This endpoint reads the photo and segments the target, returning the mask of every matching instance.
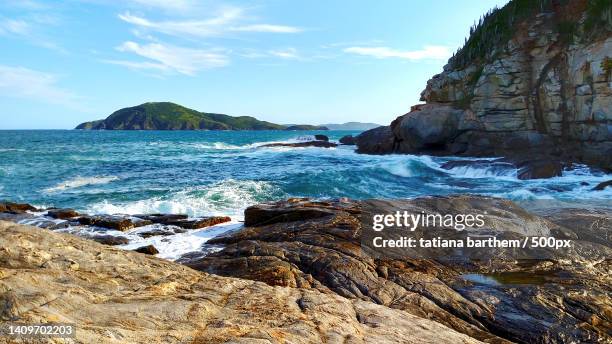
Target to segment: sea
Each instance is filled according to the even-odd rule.
[[[610,206],[612,199],[612,187],[600,192],[591,190],[598,183],[612,179],[612,175],[581,165],[563,172],[562,176],[548,179],[518,180],[516,168],[460,166],[449,170],[440,167],[446,162],[453,160],[471,160],[465,157],[438,157],[423,155],[372,155],[356,154],[354,145],[331,148],[261,147],[267,143],[312,141],[315,134],[325,134],[334,142],[346,135],[358,135],[353,131],[148,131],[0,130],[0,200],[29,203],[41,208],[66,207],[88,214],[122,214],[179,213],[191,216],[228,215],[233,219],[232,223],[162,238],[154,237],[143,239],[135,233],[110,233],[130,237],[131,242],[123,247],[129,249],[146,244],[155,244],[163,258],[175,259],[184,253],[195,250],[213,236],[241,227],[244,209],[250,205],[292,197],[333,198],[345,197],[357,199],[380,198],[395,199],[434,195],[473,194],[501,197],[521,202],[540,200],[548,202]]]

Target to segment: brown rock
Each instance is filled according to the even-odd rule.
[[[29,204],[20,203],[4,202],[0,202],[0,212],[5,212],[15,214],[19,214],[24,213],[28,211],[36,211],[37,209]]]
[[[519,169],[517,175],[518,179],[539,179],[550,178],[563,175],[562,174],[563,167],[560,161],[556,160],[533,160],[529,161],[525,161],[518,164]]]
[[[212,226],[223,223],[231,221],[231,218],[227,216],[212,216],[210,217],[206,217],[189,220],[185,219],[169,220],[164,222],[164,224],[169,225],[173,225],[181,227],[187,229],[197,229]]]
[[[86,215],[79,218],[78,220],[80,224],[84,225],[102,227],[122,231],[126,231],[134,228],[138,225],[143,226],[151,223],[146,221],[141,221],[135,222],[128,218],[120,216],[108,215],[102,215],[90,216]]]
[[[105,235],[94,235],[96,236],[87,237],[90,239],[102,244],[111,246],[128,244],[129,243],[129,239],[125,237],[121,236]]]
[[[159,251],[152,245],[146,245],[148,246],[143,246],[138,248],[134,250],[136,252],[150,255],[154,255],[159,253]]]
[[[65,209],[49,209],[47,212],[47,216],[58,219],[67,219],[76,217],[80,215],[80,214],[73,209],[67,209],[69,208]]]

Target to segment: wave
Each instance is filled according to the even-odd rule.
[[[166,197],[158,197],[124,203],[112,203],[105,201],[91,205],[88,210],[92,213],[103,214],[130,214],[163,213],[184,214],[194,216],[227,215],[235,219],[242,219],[244,209],[250,205],[284,196],[283,192],[278,188],[267,182],[261,181],[228,179],[209,186],[197,187],[186,190],[182,190]]]
[[[0,148],[0,153],[3,152],[23,152],[27,151],[25,149],[9,148]]]
[[[483,167],[461,166],[452,168],[444,171],[456,177],[467,178],[480,178],[501,177],[507,179],[517,179],[517,169],[510,165],[506,166],[496,165],[492,165],[487,167]]]
[[[106,184],[119,179],[118,177],[114,176],[104,176],[82,177],[78,176],[74,178],[60,183],[52,187],[43,190],[48,193],[60,192],[64,190],[69,189],[77,188],[90,185],[95,185]]]

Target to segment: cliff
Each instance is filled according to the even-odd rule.
[[[199,112],[170,102],[150,102],[136,106],[121,109],[113,113],[105,119],[80,124],[74,129],[95,130],[211,130],[267,130],[284,129],[284,126],[259,120],[248,116],[234,117],[229,115]]]
[[[612,169],[612,2],[598,0],[556,1],[540,0],[536,1],[514,0],[505,6],[486,14],[472,30],[464,46],[450,59],[443,72],[432,77],[421,95],[424,104],[414,106],[409,113],[399,117],[389,125],[391,145],[386,145],[382,153],[396,152],[480,156],[545,155],[597,165],[608,169]],[[376,145],[365,138],[359,150],[365,153],[372,153],[368,147]]]
[[[54,233],[48,230],[0,221],[0,318],[2,322],[39,323],[53,322],[70,323],[76,326],[75,342],[82,343],[323,343],[481,343],[433,321],[363,300],[351,299],[310,289],[275,287],[249,280],[216,276],[194,270],[178,264],[135,252],[124,251],[66,234]],[[33,342],[25,338],[19,340],[2,337],[9,342]]]

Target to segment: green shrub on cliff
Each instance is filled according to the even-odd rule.
[[[567,44],[573,42],[575,38],[581,41],[592,40],[603,34],[609,34],[612,30],[612,0],[562,0],[558,1],[548,0],[513,0],[501,8],[495,8],[488,12],[475,23],[470,29],[470,34],[461,48],[449,60],[450,65],[456,69],[461,69],[468,65],[485,59],[494,58],[512,37],[515,33],[521,29],[521,24],[527,20],[534,20],[538,14],[545,13],[551,14],[555,29],[559,36],[560,41]]]

